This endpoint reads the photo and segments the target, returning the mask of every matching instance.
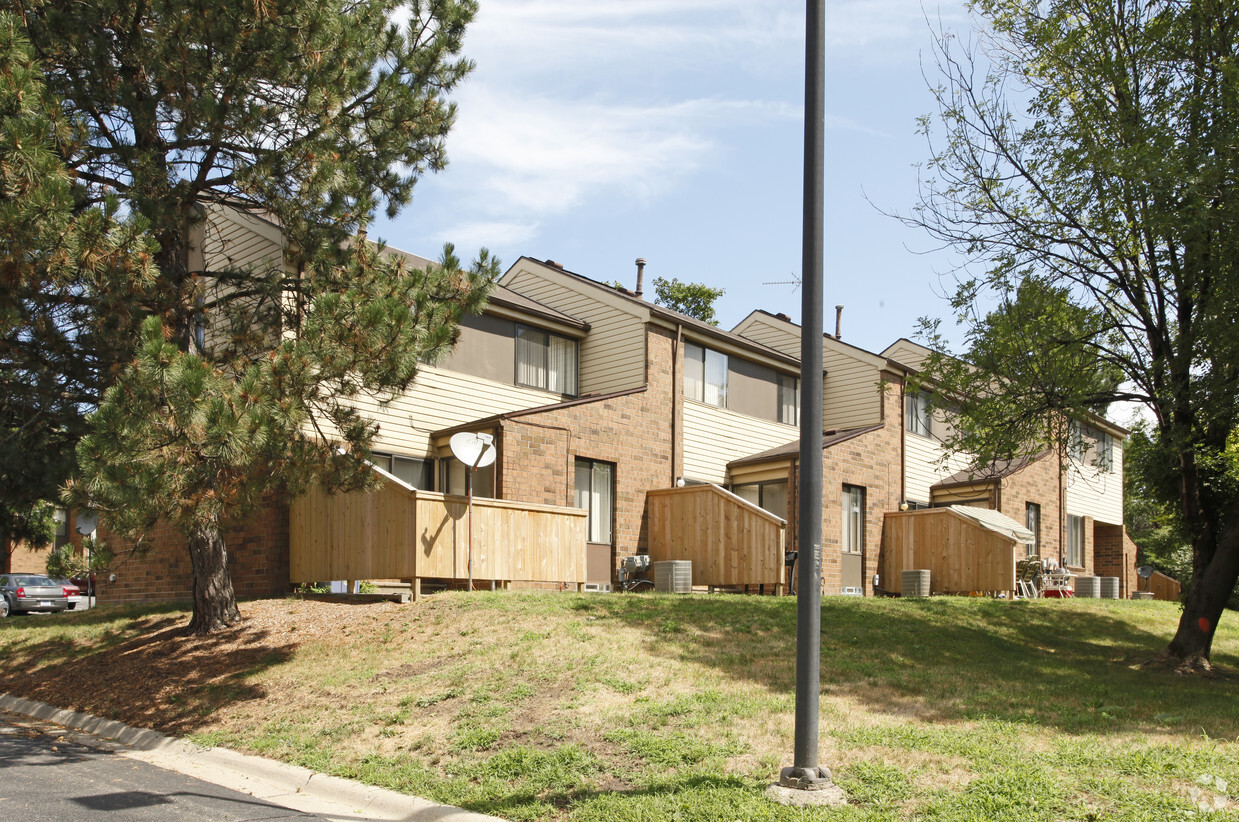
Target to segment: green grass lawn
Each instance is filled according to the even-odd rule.
[[[339,605],[291,600],[249,603],[242,612],[263,615],[229,643],[171,638],[185,614],[167,609],[100,609],[97,613],[11,620],[0,626],[0,655],[24,674],[0,674],[0,690],[56,699],[39,681],[93,669],[103,695],[60,697],[76,707],[184,734],[201,743],[235,748],[515,820],[1199,820],[1239,819],[1239,703],[1235,678],[1182,677],[1162,668],[1141,668],[1171,637],[1180,610],[1163,602],[1091,601],[1012,602],[964,598],[823,600],[820,755],[850,798],[846,808],[798,810],[768,803],[763,789],[792,758],[795,600],[775,597],[444,593],[411,605]],[[107,675],[108,662],[143,652],[151,659],[146,703]],[[1214,662],[1228,671],[1239,669],[1239,617],[1227,613],[1214,644]]]

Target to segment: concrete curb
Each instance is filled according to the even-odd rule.
[[[82,732],[115,753],[248,794],[285,807],[330,819],[373,820],[408,822],[503,822],[499,819],[318,772],[220,748],[206,748],[151,730],[133,728],[123,723],[83,713],[59,709],[45,703],[0,693],[0,709],[53,723]]]

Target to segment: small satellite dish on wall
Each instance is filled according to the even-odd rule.
[[[494,445],[494,436],[489,434],[470,432],[461,432],[452,436],[449,442],[449,446],[454,456],[461,462],[473,469],[487,467],[495,462],[497,455],[497,450]]]
[[[1144,565],[1137,568],[1137,573],[1139,577],[1146,579],[1150,578],[1154,572],[1154,567],[1149,565]]]
[[[82,535],[88,535],[97,529],[98,523],[98,513],[92,510],[83,510],[76,513],[75,521],[75,530]]]

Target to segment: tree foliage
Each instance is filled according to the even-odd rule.
[[[83,206],[84,190],[73,182],[59,155],[80,148],[86,136],[79,122],[65,113],[45,88],[43,75],[17,20],[6,12],[0,16],[0,143],[0,543],[16,540],[46,544],[45,527],[32,528],[32,523],[44,523],[52,500],[74,467],[73,447],[84,428],[82,408],[96,402],[112,373],[109,366],[128,357],[133,329],[132,297],[144,292],[154,282],[153,247],[144,237],[142,221],[118,219],[116,199],[105,198],[95,206]]]
[[[653,280],[656,304],[684,314],[712,325],[718,324],[713,303],[726,292],[721,288],[713,288],[701,283],[684,283],[675,278],[667,279],[656,276]]]
[[[951,368],[943,356],[930,363],[929,376],[981,411],[965,423],[985,427],[991,446],[982,456],[1043,447],[1063,420],[1120,400],[1144,404],[1153,418],[1149,445],[1170,476],[1154,485],[1163,503],[1173,506],[1193,548],[1192,574],[1182,622],[1168,652],[1191,665],[1205,665],[1221,609],[1239,574],[1239,485],[1227,445],[1236,424],[1239,339],[1233,321],[1239,302],[1239,191],[1239,8],[1221,0],[1129,2],[1125,0],[979,0],[972,6],[980,25],[976,47],[946,36],[939,40],[938,117],[925,120],[932,147],[919,208],[906,218],[964,255],[953,305],[968,337],[963,354],[985,370]]]
[[[1173,467],[1166,465],[1161,460],[1147,425],[1136,425],[1124,446],[1124,521],[1129,535],[1138,546],[1140,563],[1149,565],[1184,583],[1191,583],[1191,548],[1189,538],[1184,532],[1175,506],[1164,501],[1175,497]]]
[[[238,620],[221,530],[275,489],[294,491],[311,480],[346,488],[358,484],[375,427],[354,409],[360,396],[386,399],[411,384],[420,357],[440,352],[453,341],[458,317],[480,310],[497,265],[485,255],[464,270],[448,248],[440,265],[418,271],[364,239],[367,226],[379,207],[393,215],[409,202],[419,176],[445,167],[445,141],[455,115],[448,95],[472,68],[459,54],[463,34],[477,7],[473,0],[277,1],[271,4],[111,0],[12,0],[62,119],[80,126],[82,139],[56,144],[56,159],[78,184],[77,209],[106,209],[115,202],[153,242],[153,278],[126,278],[119,303],[127,348],[102,350],[99,371],[110,385],[77,452],[83,476],[72,488],[72,500],[103,510],[110,527],[136,539],[157,519],[174,524],[187,540],[194,571],[194,632],[210,631]],[[218,223],[224,213],[280,228],[283,257],[259,263],[229,256]]]

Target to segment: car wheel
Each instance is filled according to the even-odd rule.
[[[10,606],[6,597],[0,595],[0,618],[4,618],[10,615]]]

